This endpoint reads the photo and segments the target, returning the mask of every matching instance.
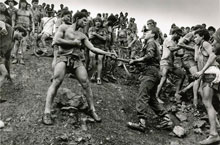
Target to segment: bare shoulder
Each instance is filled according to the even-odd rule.
[[[79,37],[80,35],[81,40],[85,40],[89,38],[82,32],[78,32]]]
[[[207,48],[211,46],[211,44],[209,42],[205,41],[203,43],[203,47]]]
[[[66,31],[64,30],[68,29],[69,26],[65,24],[61,24],[59,27],[58,31]]]

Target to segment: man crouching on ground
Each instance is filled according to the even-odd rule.
[[[93,95],[89,81],[87,72],[81,60],[84,56],[83,57],[84,53],[80,50],[84,47],[81,47],[83,43],[88,49],[89,49],[95,53],[96,53],[109,56],[114,55],[114,54],[100,50],[100,49],[96,48],[91,44],[86,35],[79,31],[79,28],[83,28],[86,24],[87,23],[87,19],[86,15],[80,12],[78,12],[73,16],[74,22],[72,25],[66,25],[64,24],[60,26],[55,36],[53,41],[53,45],[59,45],[60,47],[58,51],[56,63],[54,70],[54,74],[52,83],[48,90],[46,100],[46,102],[44,114],[42,120],[44,124],[48,125],[52,125],[53,121],[51,117],[51,106],[54,98],[57,92],[57,91],[61,84],[67,71],[69,71],[74,72],[76,77],[81,85],[82,85],[83,91],[84,94],[87,100],[89,107],[89,114],[98,122],[102,121],[101,120],[101,119],[96,113],[93,100]]]
[[[147,105],[149,105],[157,115],[161,118],[161,122],[156,126],[157,128],[166,129],[170,129],[173,125],[173,123],[169,115],[158,101],[156,98],[156,95],[157,87],[160,81],[159,66],[160,58],[160,54],[159,49],[155,41],[158,37],[159,31],[155,28],[153,28],[146,33],[145,38],[145,45],[141,53],[141,57],[138,59],[132,60],[131,59],[130,64],[136,64],[138,70],[140,70],[140,80],[141,82],[139,90],[138,97],[136,103],[136,108],[139,121],[138,123],[128,122],[127,126],[132,129],[138,130],[144,132],[146,128],[146,118],[148,113],[147,109]]]

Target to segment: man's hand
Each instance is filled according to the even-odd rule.
[[[81,40],[77,39],[74,39],[73,41],[73,45],[79,46],[83,45],[82,44]]]
[[[203,75],[203,72],[202,71],[198,71],[200,72],[195,72],[197,73],[193,74],[193,77],[197,79]]]
[[[136,63],[137,62],[133,59],[132,58],[129,62],[130,65],[132,65]]]
[[[107,55],[106,53],[106,56],[111,57],[113,59],[117,59],[117,57],[118,57],[116,53],[112,53],[110,51]]]
[[[7,30],[5,28],[0,30],[0,35],[3,36],[8,34]]]

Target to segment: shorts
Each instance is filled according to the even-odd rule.
[[[194,57],[188,56],[187,57],[183,57],[182,60],[183,66],[187,71],[191,69],[190,68],[197,66],[196,61],[195,63]]]
[[[215,84],[212,83],[212,82],[215,78],[216,76],[213,74],[206,74],[202,77],[203,85],[202,83],[202,88],[203,88],[207,85],[208,85],[212,88],[217,91],[220,90],[219,84],[220,85],[219,83]]]
[[[184,75],[184,71],[180,68],[182,67],[173,66],[175,65],[171,64],[171,61],[167,60],[161,60],[160,63],[160,70],[162,73],[164,69],[167,69],[169,73],[171,73],[179,77],[182,77]],[[163,73],[162,76],[164,75]]]
[[[18,24],[15,26],[20,26],[24,28],[26,31],[30,33],[32,30],[33,29],[29,28],[31,27],[25,24]]]
[[[68,55],[66,56],[58,55],[56,59],[56,64],[57,64],[61,62],[62,62],[66,63],[67,71],[68,72],[72,72],[77,68],[81,66],[84,66],[82,60],[80,59],[76,56]]]

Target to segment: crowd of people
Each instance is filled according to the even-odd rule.
[[[154,112],[160,117],[160,121],[156,127],[162,129],[169,129],[173,127],[173,122],[169,114],[163,106],[164,102],[160,97],[162,89],[168,78],[169,74],[174,74],[178,79],[174,97],[176,103],[180,103],[182,95],[192,88],[193,90],[193,104],[195,108],[198,106],[198,100],[200,95],[208,115],[210,126],[210,130],[208,138],[200,142],[200,144],[209,144],[220,141],[216,123],[217,117],[217,113],[212,104],[213,97],[220,97],[219,83],[220,81],[220,71],[219,67],[220,59],[220,29],[216,30],[213,26],[206,28],[206,24],[197,25],[190,27],[179,27],[174,24],[171,25],[169,37],[167,34],[163,34],[157,26],[157,22],[152,19],[148,20],[141,31],[143,35],[139,37],[135,18],[128,18],[128,13],[121,12],[120,14],[98,13],[96,17],[92,18],[87,10],[83,9],[74,13],[68,7],[61,4],[60,9],[56,11],[53,4],[50,5],[45,3],[39,4],[39,0],[32,0],[30,5],[26,0],[20,0],[19,3],[15,0],[7,0],[0,5],[0,88],[6,79],[11,80],[10,71],[10,63],[25,65],[24,57],[27,55],[26,51],[32,51],[35,56],[53,56],[52,67],[54,72],[52,78],[52,82],[47,92],[45,108],[42,118],[42,122],[46,125],[52,125],[53,121],[51,114],[53,100],[67,73],[73,73],[81,85],[88,104],[89,108],[87,113],[97,122],[101,122],[101,119],[96,112],[90,81],[102,85],[104,81],[108,82],[108,79],[117,80],[114,74],[116,68],[123,66],[127,71],[127,67],[139,75],[140,84],[136,108],[139,122],[128,122],[127,126],[132,129],[142,131],[146,130],[147,103],[151,107]],[[187,87],[183,88],[183,83],[187,75],[189,82]],[[91,71],[91,77],[87,74]],[[15,6],[19,4],[18,9]]]

